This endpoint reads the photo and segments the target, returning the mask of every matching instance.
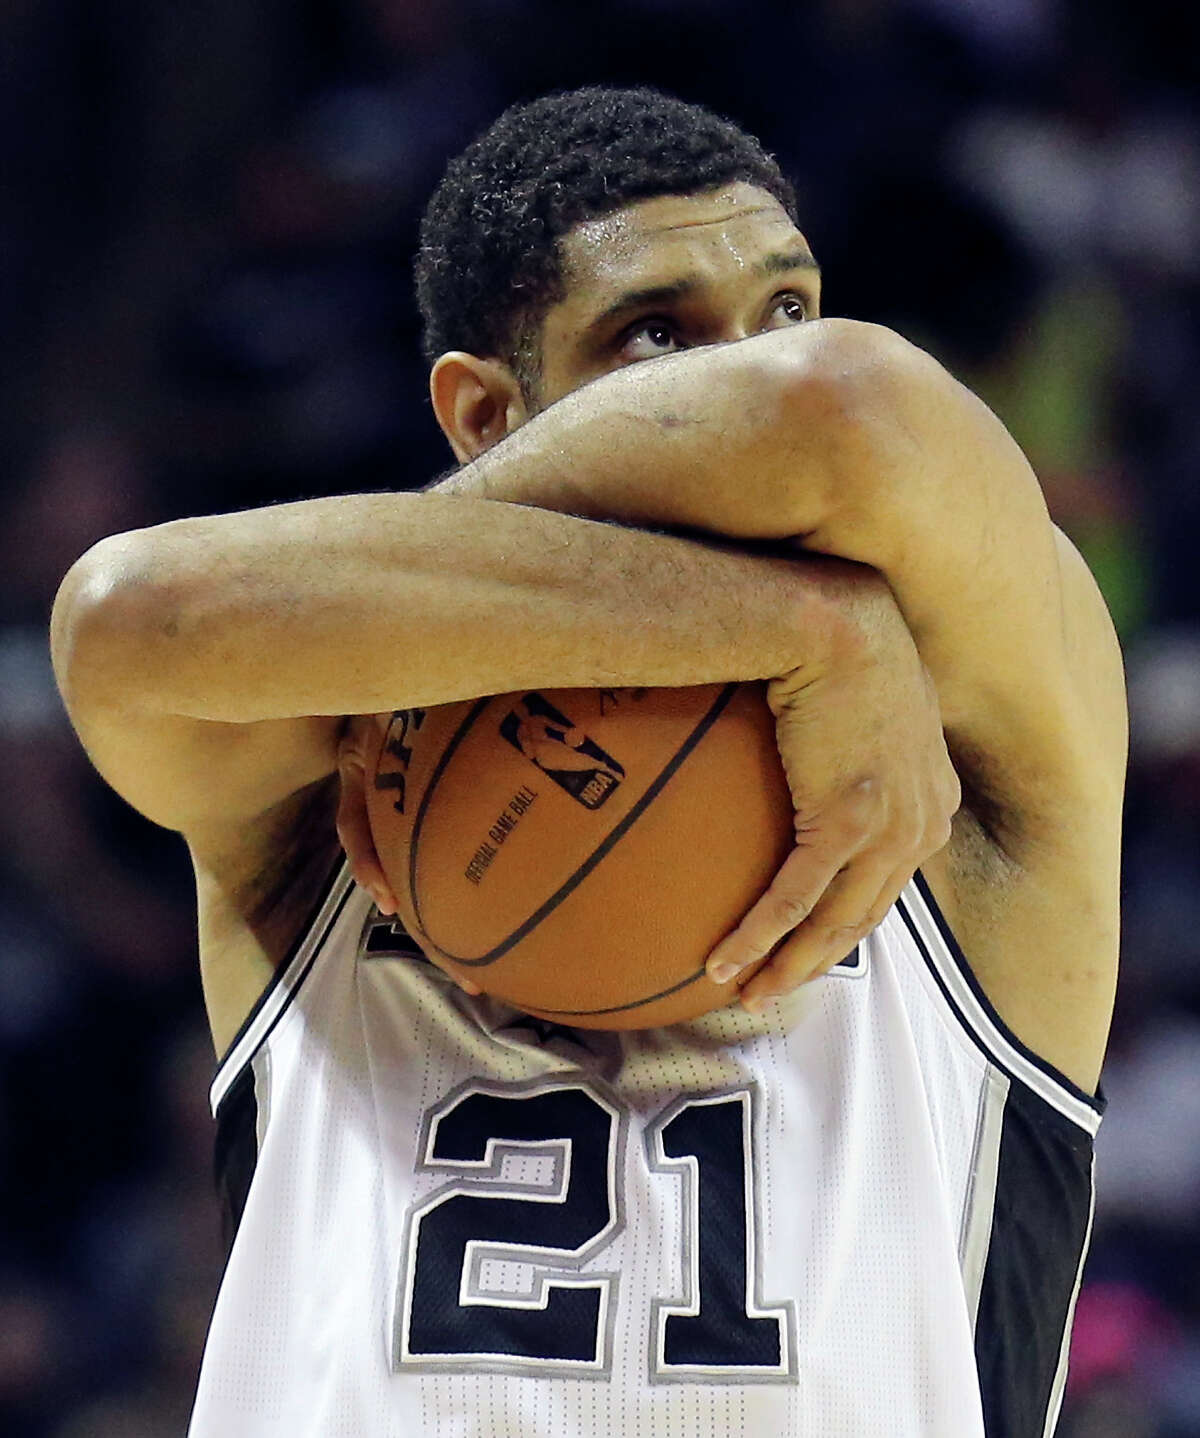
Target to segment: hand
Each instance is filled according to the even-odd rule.
[[[378,758],[382,735],[388,715],[356,716],[348,720],[338,747],[338,766],[340,789],[336,829],[355,881],[370,893],[381,914],[392,915],[397,912],[397,900],[382,867],[370,828],[366,800],[366,776],[368,764],[373,768]]]
[[[837,964],[879,923],[921,863],[945,845],[961,791],[946,748],[935,688],[886,584],[874,572],[846,564],[847,600],[857,642],[839,646],[832,661],[819,673],[807,669],[777,678],[768,685],[768,700],[776,717],[778,743],[795,807],[796,847],[765,894],[708,958],[709,975],[721,983],[776,950],[742,990],[742,1002],[751,1011]]]

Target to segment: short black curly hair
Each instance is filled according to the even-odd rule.
[[[566,294],[558,241],[577,224],[609,213],[630,202],[662,195],[699,193],[736,180],[748,181],[774,196],[795,222],[797,215],[795,190],[755,138],[706,109],[648,88],[591,87],[552,94],[511,108],[450,163],[424,214],[415,266],[417,296],[424,327],[423,348],[429,363],[451,348],[510,362],[528,398],[536,385],[540,362],[540,327],[545,313]]]

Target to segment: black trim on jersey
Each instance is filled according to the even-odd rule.
[[[258,1155],[257,1129],[258,1108],[253,1067],[247,1065],[236,1077],[222,1100],[217,1114],[214,1153],[214,1178],[222,1209],[222,1235],[226,1256],[231,1250],[244,1210]]]
[[[840,973],[858,976],[866,972],[866,960],[865,951],[862,944],[857,944],[853,950],[826,972],[831,975]]]
[[[252,1057],[261,1050],[320,956],[329,933],[356,889],[351,881],[328,919],[302,972],[294,977],[288,999],[259,1038],[254,1050],[235,1072],[217,1106],[214,1148],[214,1178],[222,1209],[222,1234],[228,1256],[238,1229],[257,1162],[258,1148],[258,1103]],[[217,1077],[236,1051],[312,935],[315,924],[345,872],[345,861],[340,858],[323,884],[315,902],[287,952],[255,1002],[217,1066]]]
[[[975,1346],[986,1434],[991,1438],[1043,1438],[1091,1225],[1093,1144],[1090,1135],[1031,1090],[1014,1083],[1005,1104],[990,1242],[976,1318]]]
[[[364,961],[386,959],[400,959],[431,963],[397,915],[381,915],[367,921],[365,939],[361,945],[360,956]]]
[[[916,885],[935,923],[948,951],[980,1006],[1005,1042],[1068,1094],[1102,1115],[1107,1107],[1107,1099],[1102,1090],[1094,1095],[1086,1092],[1052,1064],[1027,1046],[1009,1027],[997,1011],[980,984],[942,912],[923,875],[918,871],[914,877]],[[963,1027],[983,1052],[1024,1088],[1024,1083],[983,1040],[948,990],[901,895],[896,906],[945,998]]]
[[[340,857],[328,878],[322,885],[318,897],[292,943],[248,1013],[216,1066],[214,1080],[246,1035],[292,965],[342,874],[345,860]],[[293,991],[297,990],[311,969],[313,960],[320,952],[330,929],[341,913],[356,888],[352,882],[331,916],[320,939],[315,945],[312,957],[293,985]],[[258,1048],[280,1020],[278,1015],[260,1041]]]

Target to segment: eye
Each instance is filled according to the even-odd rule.
[[[809,302],[803,297],[795,293],[786,293],[775,297],[769,310],[764,329],[776,329],[803,322],[809,318]]]
[[[623,360],[632,361],[651,358],[671,352],[680,347],[678,338],[672,325],[664,319],[648,319],[639,321],[624,332],[620,342],[620,355]]]

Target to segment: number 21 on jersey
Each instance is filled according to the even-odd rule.
[[[603,1269],[603,1255],[627,1223],[621,1184],[631,1121],[615,1102],[589,1085],[539,1083],[503,1088],[472,1084],[458,1090],[429,1113],[423,1130],[418,1166],[447,1180],[408,1213],[394,1352],[399,1368],[429,1371],[495,1371],[543,1376],[601,1376],[611,1371],[614,1328],[622,1296],[620,1274]],[[796,1372],[794,1303],[762,1299],[752,1089],[676,1100],[647,1125],[643,1161],[652,1173],[673,1175],[681,1186],[680,1233],[663,1228],[660,1242],[676,1244],[684,1291],[649,1299],[649,1377],[652,1382],[792,1382]]]

